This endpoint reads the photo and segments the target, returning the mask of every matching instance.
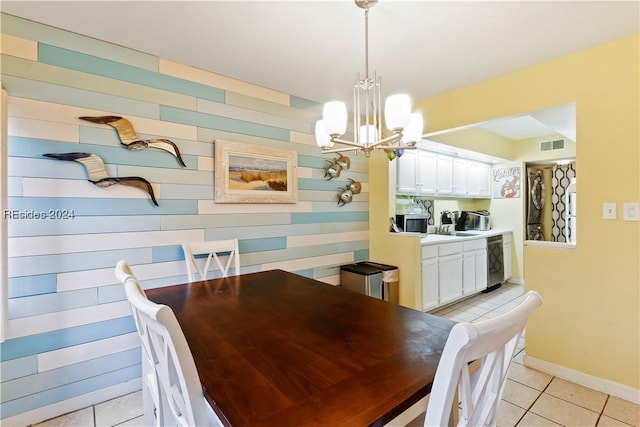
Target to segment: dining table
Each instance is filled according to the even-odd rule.
[[[183,331],[194,359],[207,400],[224,424],[232,426],[297,427],[304,426],[383,426],[429,394],[444,345],[455,322],[443,318],[282,270],[271,270],[145,290],[151,301],[171,307]]]

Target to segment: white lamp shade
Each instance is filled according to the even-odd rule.
[[[331,139],[330,135],[326,132],[325,128],[325,124],[323,120],[318,120],[315,125],[315,130],[316,142],[319,148],[331,148],[334,144]]]
[[[332,101],[325,104],[323,110],[323,118],[325,130],[329,135],[342,135],[346,132],[347,124],[347,109],[345,104],[340,101]]]
[[[362,126],[359,129],[359,144],[364,145],[371,145],[377,141],[377,132],[376,127],[372,125]]]
[[[421,113],[411,113],[410,116],[410,120],[408,125],[406,129],[404,129],[403,134],[402,142],[406,143],[411,142],[417,142],[421,139],[423,132],[423,117]]]
[[[402,129],[406,129],[409,123],[411,111],[411,100],[409,96],[405,94],[396,94],[386,98],[385,103],[385,109],[384,113],[387,127],[389,130]]]

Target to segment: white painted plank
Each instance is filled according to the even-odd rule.
[[[111,199],[115,198],[122,199],[149,199],[150,197],[146,192],[138,188],[124,185],[116,184],[109,187],[100,188],[86,180],[64,179],[28,178],[23,178],[23,197],[49,197],[72,198],[98,198]],[[161,185],[151,183],[156,199],[161,200]]]
[[[306,178],[310,179],[312,178],[313,170],[312,168],[298,166],[297,171],[297,177],[300,178]]]
[[[369,237],[369,233],[367,229],[362,231],[318,234],[308,235],[295,235],[287,237],[287,247],[289,248],[293,247],[312,246],[342,242],[361,241],[368,241]]]
[[[8,117],[8,135],[21,137],[54,140],[79,143],[79,126],[63,123],[15,117]]]
[[[131,310],[129,302],[125,300],[112,303],[91,306],[17,319],[8,320],[7,339],[11,339],[38,334],[94,323],[105,321],[127,316],[131,314]]]
[[[38,61],[38,47],[37,42],[6,34],[0,34],[0,51],[4,54],[18,57],[34,61]]]
[[[312,257],[306,258],[302,258],[262,264],[261,269],[263,271],[274,269],[281,269],[287,271],[294,271],[320,267],[324,267],[332,265],[342,265],[354,262],[353,252],[346,253],[343,253]]]
[[[135,332],[100,340],[42,353],[37,355],[38,367],[38,372],[42,372],[108,355],[138,347],[140,347],[140,339],[137,333]]]
[[[249,212],[254,213],[282,213],[309,212],[313,212],[312,202],[308,201],[300,201],[295,204],[231,204],[217,203],[211,200],[198,200],[198,214],[245,214]]]
[[[290,96],[284,93],[234,79],[193,67],[168,60],[159,58],[159,72],[168,75],[234,92],[285,105],[290,105]]]
[[[100,251],[119,249],[142,248],[182,244],[180,242],[202,239],[203,230],[173,230],[171,231],[154,231],[138,232],[91,234],[54,236],[18,237],[8,239],[8,253],[13,257],[85,252]]]
[[[57,291],[60,292],[110,285],[119,283],[115,277],[114,273],[115,265],[113,267],[100,269],[89,270],[60,273],[57,276]],[[175,276],[186,275],[186,268],[184,261],[172,261],[170,262],[146,264],[142,265],[131,265],[134,275],[141,281]],[[204,232],[200,231],[201,238],[189,241],[202,241]]]
[[[198,156],[197,161],[197,169],[200,171],[208,171],[213,172],[214,170],[214,160],[210,157]]]

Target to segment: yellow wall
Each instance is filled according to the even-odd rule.
[[[418,105],[427,119],[429,133],[576,101],[577,119],[577,161],[580,171],[578,209],[578,243],[574,251],[533,246],[524,248],[524,277],[527,289],[537,289],[545,299],[544,305],[531,319],[527,328],[527,354],[544,361],[636,389],[640,388],[640,222],[621,221],[622,202],[640,201],[640,34],[632,36],[425,100]],[[616,221],[602,219],[603,202],[616,202],[620,213]],[[379,253],[379,232],[371,228],[371,254]],[[512,216],[522,218],[521,202]],[[494,201],[491,205],[507,215],[499,206],[504,200]],[[384,171],[370,171],[370,178]],[[377,206],[371,205],[372,218]]]

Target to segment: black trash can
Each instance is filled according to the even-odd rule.
[[[397,266],[388,265],[369,261],[358,263],[360,264],[381,270],[382,292],[382,299],[391,302],[398,304],[399,302],[399,274]]]

